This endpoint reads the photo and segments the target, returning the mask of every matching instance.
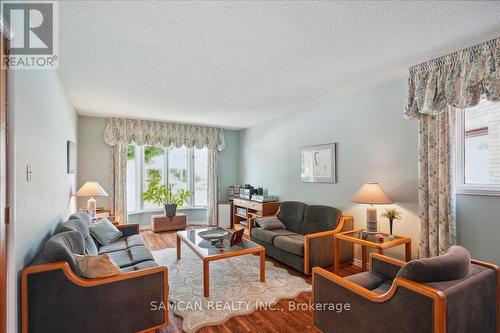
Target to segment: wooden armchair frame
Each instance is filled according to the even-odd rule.
[[[309,261],[310,258],[311,240],[317,238],[328,236],[332,236],[333,252],[336,251],[334,243],[334,235],[347,230],[343,230],[346,224],[350,223],[354,224],[354,220],[353,216],[343,215],[339,218],[339,221],[337,225],[334,229],[326,231],[315,233],[308,234],[304,235],[304,275],[311,275],[311,270]],[[254,218],[249,218],[249,224],[253,227]],[[275,214],[269,216],[278,216],[280,212],[280,207]],[[335,257],[334,252],[333,253],[333,258]]]
[[[434,318],[433,323],[435,333],[446,333],[446,298],[443,292],[420,283],[404,278],[399,277],[395,278],[391,287],[385,294],[378,294],[359,285],[324,269],[319,267],[313,267],[313,301],[314,299],[314,275],[319,275],[368,300],[375,303],[380,303],[388,301],[394,296],[398,288],[405,288],[428,297],[432,299],[434,304]],[[495,270],[497,282],[497,322],[500,317],[500,295],[499,291],[500,279],[500,269],[495,265],[475,260],[471,260],[472,263],[486,267]],[[402,267],[406,262],[373,252],[370,256],[370,260],[376,259],[385,262]],[[497,333],[500,333],[500,327],[497,323]],[[314,320],[314,311],[313,313],[313,322]]]

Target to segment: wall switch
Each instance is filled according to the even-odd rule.
[[[29,163],[26,168],[26,178],[27,182],[30,182],[31,181],[32,173],[31,165]]]

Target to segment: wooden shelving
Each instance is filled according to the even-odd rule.
[[[235,198],[233,201],[233,216],[232,223],[231,227],[235,229],[243,227],[247,228],[244,232],[250,234],[252,227],[251,223],[249,223],[249,220],[259,217],[273,215],[278,211],[280,203],[278,202],[259,202],[243,199]],[[247,212],[246,216],[237,213],[237,208],[244,208]]]

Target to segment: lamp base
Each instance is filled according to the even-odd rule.
[[[96,200],[92,197],[88,200],[87,205],[87,209],[88,213],[92,219],[94,219],[96,215]]]
[[[367,218],[366,231],[370,234],[377,234],[378,232],[377,210],[375,207],[371,206],[367,208]]]

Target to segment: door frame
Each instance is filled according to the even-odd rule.
[[[0,333],[7,333],[7,288],[8,242],[9,240],[7,234],[8,230],[7,225],[10,221],[9,194],[9,189],[8,154],[9,149],[8,130],[8,126],[7,79],[8,76],[6,67],[0,65]],[[7,39],[4,34],[0,31],[0,61],[3,62],[5,51],[8,46]]]

